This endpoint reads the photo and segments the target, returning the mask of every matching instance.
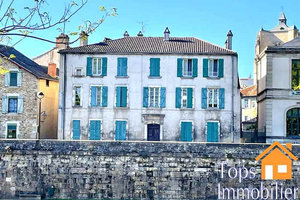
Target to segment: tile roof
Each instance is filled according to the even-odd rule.
[[[237,55],[237,53],[233,51],[210,43],[193,37],[170,37],[170,40],[166,41],[163,37],[126,37],[118,39],[112,40],[106,40],[106,42],[102,42],[94,44],[78,47],[70,48],[59,51],[59,53],[63,54],[67,53],[72,54],[100,54],[104,53],[115,54],[176,54],[209,55]]]
[[[0,55],[2,55],[4,57],[9,58],[12,54],[16,57],[9,59],[9,60],[15,63],[19,66],[23,68],[38,78],[46,79],[51,80],[57,80],[57,79],[52,77],[47,74],[47,69],[44,68],[36,63],[26,56],[15,49],[15,48],[0,44]]]
[[[253,85],[251,86],[241,90],[242,95],[245,96],[256,96],[257,94],[257,86],[255,85]]]

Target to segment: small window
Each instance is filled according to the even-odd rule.
[[[17,135],[17,124],[7,124],[7,138],[10,139],[15,139]]]
[[[46,87],[49,87],[50,83],[50,81],[48,80],[46,80]]]
[[[208,60],[208,76],[211,77],[218,77],[218,72],[219,66],[218,59],[212,59]]]
[[[17,86],[17,74],[19,73],[15,72],[10,72],[10,86]]]
[[[186,77],[192,77],[193,73],[192,71],[193,67],[193,60],[191,59],[183,59],[183,76]]]
[[[182,108],[187,108],[187,96],[188,96],[187,92],[187,88],[182,88]]]
[[[9,97],[8,100],[8,113],[17,113],[18,109],[18,98],[16,97]]]
[[[219,89],[208,89],[208,107],[211,108],[218,108],[219,96]]]
[[[75,76],[82,76],[82,69],[80,68],[76,68],[75,71]]]
[[[92,63],[92,73],[94,76],[98,76],[102,75],[102,59],[100,58],[93,58]]]
[[[74,99],[75,97],[74,102],[74,106],[81,106],[81,87],[80,86],[75,86],[74,88],[74,92],[75,96]]]

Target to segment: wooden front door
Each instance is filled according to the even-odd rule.
[[[158,124],[148,124],[147,127],[147,140],[150,141],[160,141],[160,125]]]

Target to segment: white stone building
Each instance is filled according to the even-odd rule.
[[[258,132],[265,132],[267,137],[267,142],[272,142],[276,140],[296,142],[295,138],[299,138],[300,134],[300,111],[300,94],[299,90],[300,86],[300,41],[299,32],[296,26],[288,27],[285,15],[282,13],[279,19],[279,24],[272,31],[261,30],[258,35],[256,45],[255,69],[257,82],[258,126]]]
[[[224,142],[240,142],[240,95],[238,83],[238,66],[237,53],[231,50],[232,36],[230,31],[227,37],[227,48],[223,48],[193,37],[169,37],[170,31],[166,29],[163,37],[145,37],[140,33],[135,37],[130,37],[126,31],[123,38],[112,40],[108,39],[104,42],[61,50],[60,80],[59,126],[58,139],[107,140],[195,141]]]

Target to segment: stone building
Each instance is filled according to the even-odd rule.
[[[287,141],[291,139],[295,142],[294,138],[299,138],[300,134],[299,122],[300,116],[300,98],[299,94],[300,76],[300,41],[299,32],[296,26],[287,27],[287,20],[283,12],[280,14],[279,23],[272,31],[261,30],[258,34],[256,43],[255,62],[255,66],[254,70],[256,75],[257,85],[258,120],[258,131],[266,133],[268,143],[277,140]]]
[[[137,36],[131,37],[126,31],[123,38],[113,40],[107,39],[100,43],[65,49],[60,51],[61,56],[60,79],[59,125],[58,134],[59,139],[126,140],[203,141],[216,142],[220,141],[235,142],[240,142],[240,94],[238,84],[238,72],[237,53],[231,50],[232,42],[232,32],[227,33],[227,48],[223,48],[193,37],[170,37],[170,32],[167,27],[163,37],[144,37],[141,31]]]
[[[39,138],[57,138],[58,96],[58,80],[56,76],[56,65],[50,65],[49,68],[42,67],[12,47],[1,45],[0,48],[1,67],[2,66],[10,71],[0,76],[0,104],[2,109],[0,116],[0,138],[32,139]],[[37,95],[38,93],[41,100],[41,108],[39,107],[40,101]],[[38,126],[40,121],[40,134],[37,134],[39,127]]]

